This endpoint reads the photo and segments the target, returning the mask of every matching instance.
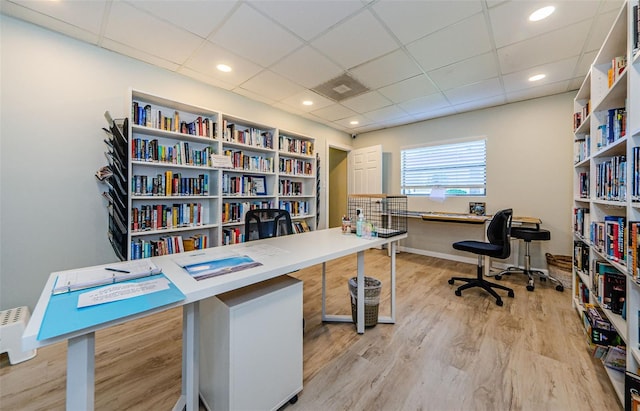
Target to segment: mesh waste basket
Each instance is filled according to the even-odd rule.
[[[365,298],[364,303],[364,307],[365,327],[372,327],[376,325],[378,321],[378,317],[380,293],[382,285],[381,281],[374,278],[364,276],[364,294]],[[357,276],[349,279],[348,283],[351,299],[351,303],[352,319],[355,324],[357,321]]]

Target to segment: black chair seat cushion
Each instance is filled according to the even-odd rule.
[[[464,241],[453,243],[453,248],[458,250],[470,252],[475,254],[484,255],[496,258],[503,258],[502,255],[504,251],[504,247],[500,245],[485,242],[469,240]]]
[[[531,228],[533,227],[511,227],[511,237],[517,238],[526,241],[545,241],[550,240],[550,230]]]

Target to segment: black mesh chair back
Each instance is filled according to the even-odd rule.
[[[245,216],[245,241],[249,241],[280,236],[289,235],[294,233],[290,215],[288,211],[283,209],[254,209],[247,212]]]

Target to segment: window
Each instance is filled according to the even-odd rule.
[[[447,196],[486,196],[486,139],[480,139],[460,143],[444,144],[410,148],[401,150],[401,190],[403,195],[430,195],[433,188],[443,188]]]

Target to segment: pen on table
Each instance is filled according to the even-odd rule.
[[[105,270],[114,272],[125,273],[130,273],[130,271],[124,270],[108,267],[106,267]]]

